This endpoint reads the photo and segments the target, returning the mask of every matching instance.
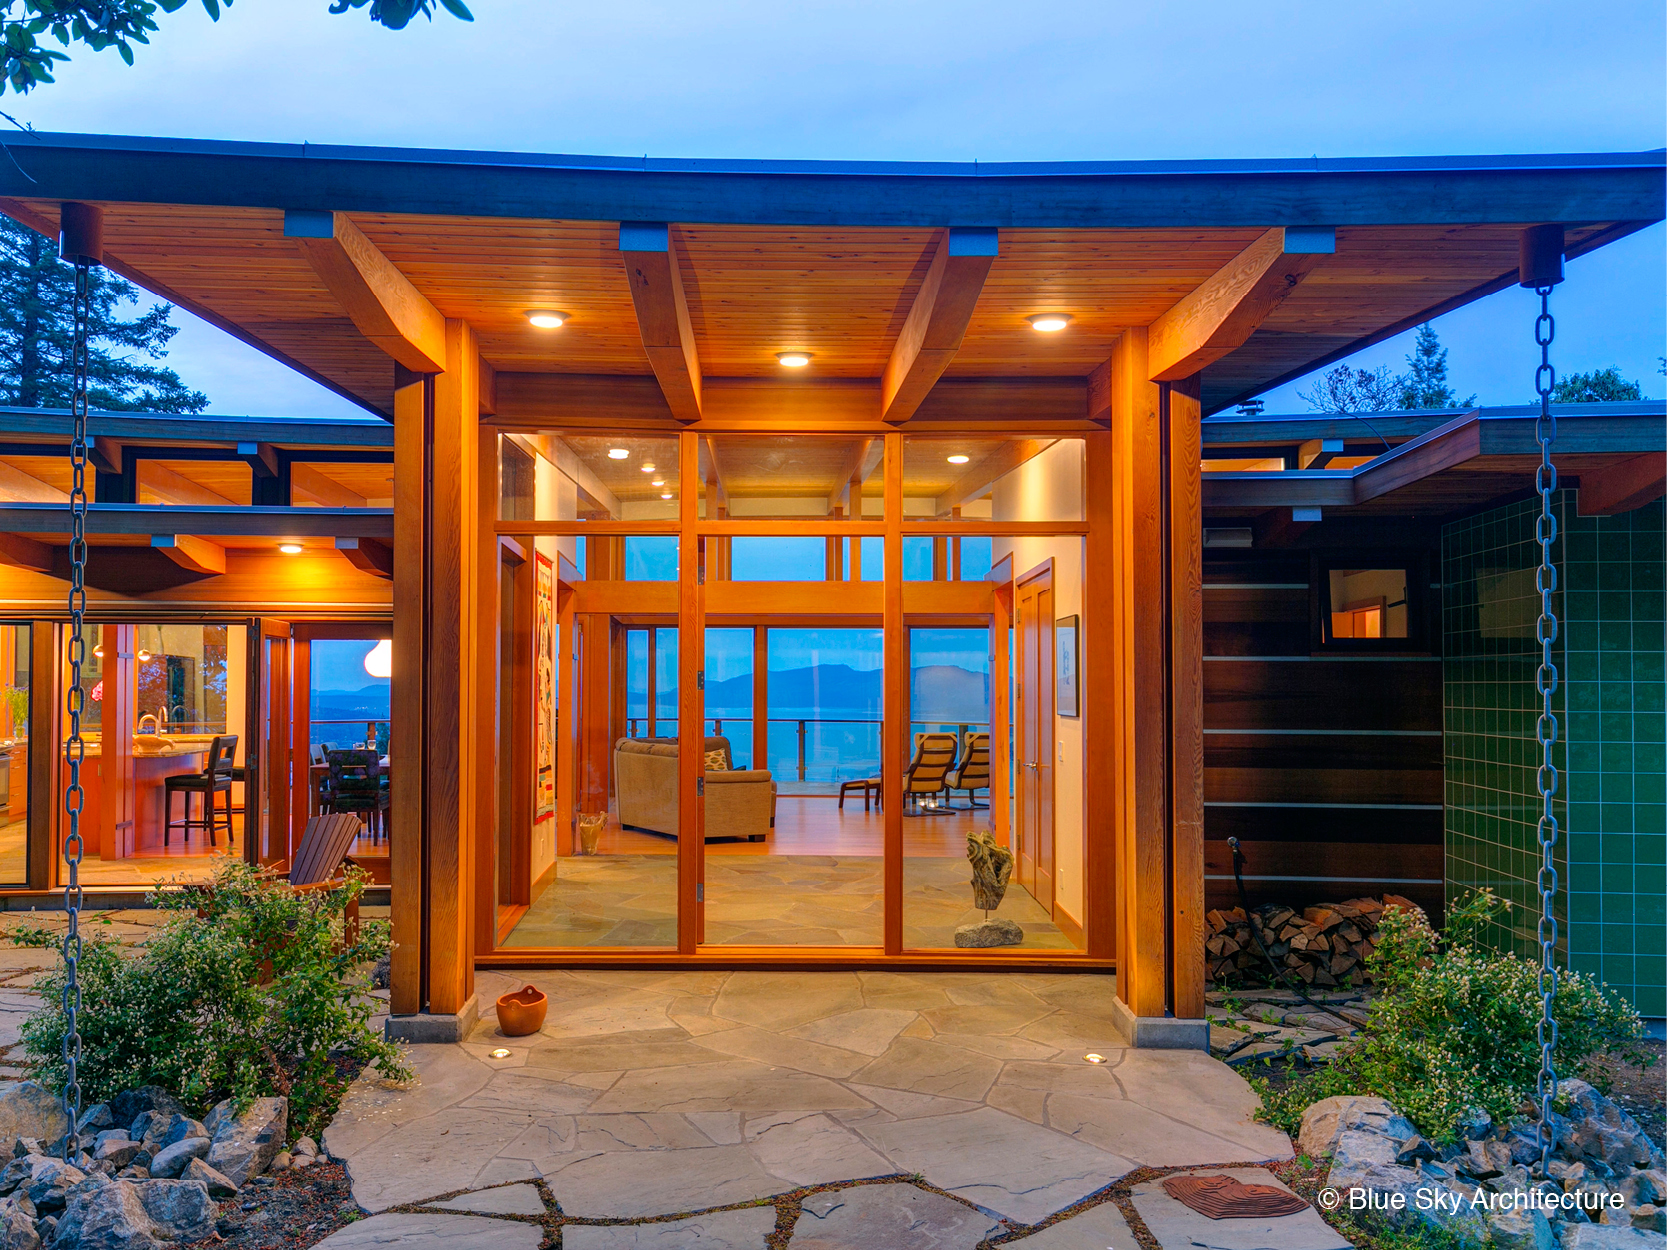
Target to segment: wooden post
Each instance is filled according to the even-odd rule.
[[[684,491],[680,500],[679,562],[679,628],[678,875],[678,951],[683,954],[694,954],[703,937],[703,909],[697,898],[704,879],[703,802],[696,789],[704,778],[704,700],[699,678],[704,667],[703,593],[700,542],[697,532],[697,502],[694,491]],[[685,431],[679,435],[681,481],[692,482],[698,473],[699,436]]]
[[[395,481],[394,601],[403,607],[393,615],[390,696],[390,909],[394,943],[390,971],[390,1010],[404,1016],[420,1012],[426,1002],[426,799],[424,778],[428,749],[427,701],[428,663],[426,548],[430,459],[428,444],[433,405],[432,380],[397,368],[394,399]],[[252,633],[251,646],[260,645]]]
[[[498,892],[499,808],[498,800],[500,743],[508,751],[503,735],[509,731],[508,708],[500,709],[499,644],[501,601],[501,556],[495,526],[498,503],[498,433],[479,424],[478,414],[480,363],[477,351],[472,362],[477,407],[473,427],[475,490],[469,515],[473,518],[475,627],[473,713],[465,722],[474,739],[474,842],[473,951],[491,951],[496,944]]]
[[[59,883],[58,866],[61,862],[58,850],[57,832],[64,817],[64,798],[59,786],[63,746],[63,698],[60,692],[62,649],[59,641],[62,630],[55,622],[36,620],[31,625],[29,760],[27,879],[30,890],[54,889]]]
[[[1087,518],[1089,526],[1086,544],[1081,651],[1082,716],[1085,739],[1085,808],[1087,824],[1084,873],[1087,953],[1097,958],[1117,957],[1124,941],[1120,895],[1122,836],[1121,752],[1123,748],[1122,597],[1119,586],[1121,537],[1117,510],[1119,474],[1113,458],[1114,433],[1106,429],[1086,436]]]
[[[907,730],[906,690],[909,677],[903,615],[902,544],[903,485],[902,434],[889,432],[885,437],[884,473],[885,527],[883,602],[883,699],[880,772],[883,801],[883,937],[885,954],[900,954],[903,948],[903,792],[904,746]]]
[[[135,720],[136,682],[134,649],[135,626],[106,624],[100,629],[104,655],[101,667],[104,690],[101,717],[100,775],[99,852],[105,858],[124,858],[137,853],[136,840],[133,735]],[[96,845],[89,840],[89,851]]]

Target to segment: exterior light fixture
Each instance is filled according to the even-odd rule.
[[[544,329],[553,329],[560,328],[568,318],[568,314],[559,311],[547,309],[533,309],[526,312],[526,317],[530,324],[537,328]]]
[[[489,1052],[489,1057],[496,1059],[508,1059],[511,1055],[511,1050],[504,1048],[496,1048]]]
[[[303,545],[297,542],[290,541],[278,544],[278,550],[282,553],[288,555],[300,554],[303,550]]]
[[[391,639],[381,639],[366,655],[362,664],[368,675],[378,678],[389,678],[391,674],[391,666],[392,648]]]
[[[93,655],[97,658],[101,659],[104,657],[105,651],[102,644],[96,644],[93,649]]]
[[[948,463],[956,465],[963,465],[969,463],[970,457],[965,454],[954,454],[947,457]]]
[[[1062,313],[1043,313],[1030,316],[1027,320],[1033,329],[1039,332],[1050,333],[1061,331],[1069,325],[1072,319],[1070,315]]]
[[[812,358],[813,353],[802,351],[786,351],[777,353],[778,362],[785,368],[802,368],[808,366]]]
[[[141,663],[150,661],[153,657],[152,653],[148,650],[143,648],[139,648],[136,653],[136,659]]]
[[[628,458],[630,454],[628,449],[615,447],[609,450],[607,454],[609,459],[616,460],[624,460]]]
[[[1105,1057],[1098,1053],[1090,1052],[1084,1056],[1084,1060],[1091,1064],[1102,1064],[1106,1062]]]

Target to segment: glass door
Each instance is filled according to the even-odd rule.
[[[292,628],[288,622],[263,617],[251,623],[251,687],[259,696],[249,700],[249,739],[257,748],[245,758],[244,770],[246,821],[254,830],[245,836],[245,853],[250,862],[266,865],[288,860],[293,853],[291,811],[293,756],[292,731]]]

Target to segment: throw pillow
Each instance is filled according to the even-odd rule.
[[[720,748],[706,751],[704,757],[704,769],[709,772],[722,771],[730,771],[724,750]]]

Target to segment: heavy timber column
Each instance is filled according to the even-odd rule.
[[[1119,1003],[1124,1025],[1138,1046],[1204,1046],[1202,984],[1201,530],[1197,380],[1165,385],[1149,381],[1146,331],[1133,327],[1121,336],[1109,369],[1110,465],[1110,542],[1095,551],[1110,560],[1112,716],[1109,787],[1115,806],[1112,865]]]
[[[452,1040],[466,1033],[474,1017],[473,918],[477,813],[475,699],[478,638],[478,353],[473,330],[464,321],[445,321],[445,371],[426,381],[426,403],[415,398],[416,384],[396,393],[395,713],[393,899],[396,921],[395,1012],[426,1012],[391,1022],[390,1031],[413,1040]],[[413,949],[419,976],[412,985]],[[427,427],[419,444],[416,422]]]

